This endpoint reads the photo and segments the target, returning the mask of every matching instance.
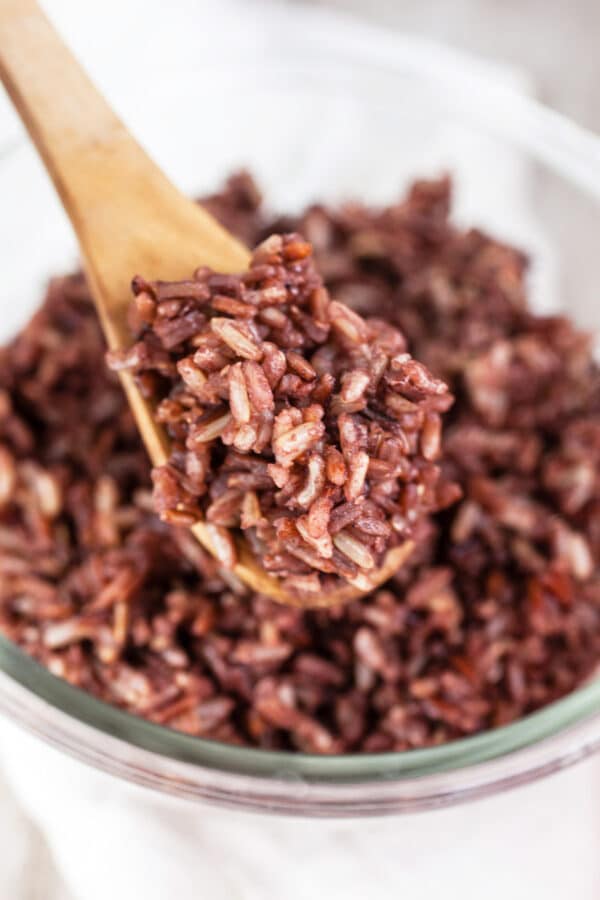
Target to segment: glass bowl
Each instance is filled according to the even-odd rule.
[[[157,8],[146,9],[132,63],[125,34],[104,34],[93,17],[77,19],[73,5],[55,3],[56,18],[111,101],[170,177],[192,195],[215,188],[226,174],[243,165],[253,170],[271,206],[293,211],[313,199],[362,198],[377,203],[396,197],[413,177],[451,171],[456,179],[456,220],[485,227],[532,254],[531,293],[539,310],[564,309],[583,327],[598,328],[600,312],[596,299],[600,260],[593,248],[600,228],[600,141],[528,97],[528,81],[518,74],[416,39],[400,38],[321,11],[264,6],[220,6],[220,18],[190,27],[194,15],[186,3],[165,21]],[[56,835],[57,816],[75,772],[80,795],[93,804],[81,785],[102,771],[118,778],[122,796],[135,797],[121,817],[159,803],[159,794],[191,800],[201,810],[207,801],[227,808],[226,831],[240,810],[318,817],[358,817],[434,809],[504,791],[565,767],[595,751],[600,744],[600,681],[595,680],[558,702],[514,724],[444,746],[401,753],[323,757],[230,747],[181,734],[130,716],[66,685],[0,638],[0,709],[3,713],[1,757],[21,798],[46,831],[59,856],[73,860]],[[3,313],[0,336],[3,340],[28,319],[50,274],[70,268],[77,257],[73,237],[38,161],[18,123],[1,107],[0,173],[3,225]],[[538,801],[538,811],[557,806],[555,789]],[[472,831],[482,814],[464,813],[459,821]],[[152,789],[143,801],[125,782]],[[126,6],[133,22],[142,7],[136,2]],[[569,795],[582,797],[590,774]],[[108,779],[101,791],[114,796],[116,781]],[[528,805],[520,802],[508,816],[510,822]],[[226,42],[219,27],[228,21]],[[59,796],[49,784],[65,788]]]

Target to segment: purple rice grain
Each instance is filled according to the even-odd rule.
[[[223,276],[201,267],[192,281],[150,283],[135,277],[131,321],[137,324],[134,347],[107,356],[113,370],[129,369],[138,377],[159,374],[149,395],[158,407],[158,419],[166,428],[172,450],[167,464],[152,471],[156,509],[166,523],[186,524],[202,518],[209,523],[221,562],[234,565],[235,547],[229,529],[242,528],[257,558],[292,592],[323,593],[342,578],[350,579],[379,566],[389,548],[410,538],[420,519],[448,502],[448,485],[440,482],[441,416],[453,403],[446,385],[406,352],[406,340],[399,330],[376,318],[365,319],[330,297],[315,268],[310,245],[297,234],[269,235],[254,251],[249,269],[240,276]],[[351,503],[356,512],[343,529],[332,527],[339,512]],[[261,465],[261,481],[243,485],[250,462]],[[343,465],[326,467],[335,456]]]
[[[460,231],[449,221],[450,182],[417,182],[404,199],[385,209],[313,206],[296,218],[268,219],[249,175],[240,175],[208,202],[211,209],[250,245],[277,231],[300,231],[313,245],[318,266],[332,295],[367,317],[375,313],[401,328],[411,353],[449,384],[457,400],[446,417],[442,466],[462,487],[463,499],[418,523],[416,553],[398,575],[362,601],[332,610],[302,610],[281,606],[249,592],[204,552],[187,529],[164,525],[153,513],[148,463],[117,380],[103,369],[103,342],[85,282],[80,275],[53,280],[41,310],[15,340],[0,352],[0,631],[57,675],[119,708],[190,734],[242,745],[323,753],[375,752],[436,745],[508,723],[569,693],[595,672],[600,658],[600,378],[589,337],[563,317],[538,317],[527,308],[525,255],[477,231]],[[268,484],[263,464],[253,463],[239,470],[234,487],[250,496],[244,510],[250,521],[257,513],[252,496]],[[267,354],[266,381],[302,373],[273,349]],[[335,485],[347,477],[343,455],[333,448],[323,459],[328,479]],[[138,319],[152,322],[156,301],[138,293]],[[348,501],[337,516],[340,530],[353,527],[355,508]],[[321,463],[312,462],[313,491],[321,484]],[[218,285],[219,296],[236,300],[227,281]],[[219,316],[242,316],[238,307],[218,308]],[[203,479],[201,458],[187,475]]]

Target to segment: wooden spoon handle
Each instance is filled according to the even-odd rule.
[[[108,160],[122,144],[130,147],[130,140],[122,124],[98,92],[34,0],[0,0],[0,76],[42,158],[69,215],[76,216],[81,206],[91,199],[90,193]],[[115,193],[112,187],[106,191],[107,197]]]
[[[241,271],[248,265],[249,251],[202,209],[179,193],[140,147],[96,89],[34,0],[0,0],[0,76],[48,169],[79,239],[87,276],[109,346],[120,349],[131,342],[126,321],[130,278],[138,272],[147,278],[172,280],[190,276],[196,266],[203,264],[223,272]],[[243,543],[235,573],[254,589],[284,602],[300,605],[326,605],[347,601],[373,588],[402,564],[412,550],[411,541],[389,552],[383,566],[360,585],[345,585],[332,595],[304,598],[286,595],[278,580],[268,574]],[[128,373],[121,377],[132,410],[154,466],[163,464],[170,454],[164,433],[154,420],[153,412]],[[192,528],[197,538],[212,552],[211,529],[201,521]]]
[[[143,259],[145,277],[179,278],[190,274],[193,267],[202,263],[227,272],[245,267],[249,252],[202,210],[180,195],[123,126],[34,0],[0,0],[0,76],[44,161],[77,234],[92,288],[110,347],[122,347],[130,341],[125,319],[130,277],[138,271],[137,259]],[[168,227],[162,225],[159,210],[165,210]],[[189,231],[190,239],[187,246],[185,236]]]
[[[35,0],[0,0],[0,77],[29,132],[49,172],[78,237],[87,276],[109,347],[122,349],[131,342],[126,315],[130,297],[130,278],[138,272],[149,278],[188,278],[195,267],[202,263],[223,271],[235,271],[246,267],[249,252],[202,209],[180,194],[130,135],[40,9]],[[164,464],[169,452],[164,434],[153,420],[152,412],[131,378],[126,372],[120,379],[154,465]]]

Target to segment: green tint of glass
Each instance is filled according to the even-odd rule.
[[[454,770],[499,758],[550,737],[600,711],[600,680],[593,682],[561,700],[517,722],[470,738],[458,740],[440,747],[396,753],[332,756],[277,752],[235,747],[183,734],[130,715],[99,700],[59,679],[31,659],[0,635],[0,669],[39,698],[79,721],[142,749],[179,761],[240,774],[265,777],[284,774],[316,782],[360,782],[410,778]]]

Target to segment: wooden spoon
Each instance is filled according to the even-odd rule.
[[[174,280],[185,278],[200,264],[222,272],[236,273],[248,267],[249,251],[200,207],[177,190],[141,148],[96,89],[34,0],[0,0],[0,76],[47,169],[78,237],[86,274],[109,348],[123,349],[132,343],[125,316],[129,305],[131,276],[140,272],[148,279]],[[279,580],[269,575],[252,555],[244,538],[239,536],[236,575],[251,588],[283,603],[299,606],[331,606],[357,598],[382,583],[401,566],[412,551],[413,543],[409,541],[389,551],[381,568],[321,595],[297,594],[284,590]],[[130,374],[119,376],[153,465],[164,465],[169,455],[168,440]],[[191,529],[198,540],[214,555],[210,524],[199,522]]]

